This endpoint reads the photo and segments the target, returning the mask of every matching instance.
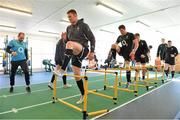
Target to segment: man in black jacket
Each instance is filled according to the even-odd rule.
[[[63,63],[64,62],[65,52],[66,43],[65,42],[66,36],[61,36],[61,39],[57,42],[56,47],[55,58],[56,70],[60,70]],[[67,84],[67,79],[66,81],[67,77],[66,76],[62,76],[64,87],[64,88],[68,88],[72,86],[73,85]],[[52,91],[53,89],[53,84],[55,77],[54,73],[51,79],[51,81],[48,85],[48,86]]]
[[[163,63],[165,60],[165,52],[167,45],[165,42],[165,39],[163,37],[161,40],[162,43],[158,46],[157,55],[157,57],[160,57],[160,59]]]
[[[72,60],[72,68],[75,75],[79,76],[81,75],[81,71],[82,61],[87,55],[89,60],[95,59],[94,58],[95,42],[95,38],[91,30],[87,24],[85,23],[84,23],[83,19],[78,20],[78,16],[76,11],[73,9],[72,9],[67,12],[68,18],[71,24],[67,28],[66,33],[63,33],[62,36],[65,36],[67,33],[66,41],[67,39],[66,48],[65,57],[64,62],[60,71],[54,71],[54,74],[59,75],[63,75],[66,68],[70,60]],[[75,77],[76,82],[79,89],[81,93],[81,97],[77,104],[81,104],[84,100],[84,91],[83,80],[79,77]],[[89,41],[90,43],[90,51],[89,53],[88,43]]]
[[[165,66],[164,70],[167,78],[168,78],[169,69],[170,67],[172,78],[174,78],[175,68],[175,57],[178,55],[178,51],[176,47],[174,46],[172,46],[172,42],[170,39],[168,42],[168,45],[165,50]]]

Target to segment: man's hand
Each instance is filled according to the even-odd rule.
[[[130,56],[134,56],[135,55],[135,51],[133,49],[129,55]]]
[[[16,56],[18,54],[15,52],[10,53],[13,55],[11,56]]]
[[[61,37],[61,39],[66,40],[66,32],[62,32]]]
[[[171,54],[171,57],[175,57],[175,55],[173,54]]]
[[[94,54],[95,56],[94,52],[89,52],[88,57],[89,60],[93,60],[94,58]]]
[[[145,58],[145,54],[144,56],[142,53],[141,58]]]

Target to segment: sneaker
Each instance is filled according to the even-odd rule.
[[[61,75],[62,77],[64,73],[65,75],[65,71],[61,69],[62,70],[54,70],[53,73],[54,74],[61,77]]]
[[[73,86],[69,84],[67,84],[63,86],[65,87],[63,88],[69,88]]]
[[[13,93],[14,89],[15,88],[11,87],[10,88],[9,92],[12,93]]]
[[[112,59],[110,63],[111,64],[115,65],[117,63],[116,59]]]
[[[84,96],[81,96],[79,101],[76,102],[76,104],[82,104],[84,101]]]
[[[51,83],[49,83],[48,86],[52,91],[53,89],[53,84]]]
[[[128,83],[127,83],[125,88],[127,88],[128,89],[130,85],[129,81]]]
[[[29,86],[27,88],[26,86],[26,90],[29,94],[31,91],[31,90]]]

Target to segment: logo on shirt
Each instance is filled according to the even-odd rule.
[[[19,54],[20,53],[24,53],[24,48],[20,47],[18,49]]]

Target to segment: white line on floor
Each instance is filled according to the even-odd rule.
[[[27,94],[27,92],[20,92],[22,93],[17,93],[13,94],[5,95],[0,96],[0,98],[7,98],[8,97],[20,95]],[[50,89],[39,89],[41,90],[36,90],[30,92],[32,93],[39,92],[48,90]],[[88,83],[91,83],[98,82],[103,80],[105,79],[101,79],[92,81],[90,79],[90,82]],[[59,87],[56,88],[63,88],[63,86]],[[114,77],[110,77],[108,78],[112,78]],[[71,85],[75,85],[77,84],[73,84]]]

